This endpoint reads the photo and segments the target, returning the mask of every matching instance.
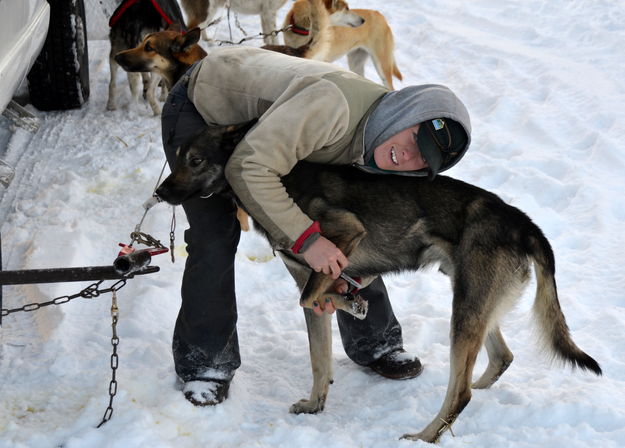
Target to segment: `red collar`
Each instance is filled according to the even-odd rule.
[[[295,22],[294,20],[294,16],[292,14],[290,22],[292,32],[300,35],[307,36],[309,35],[309,30],[298,26]]]

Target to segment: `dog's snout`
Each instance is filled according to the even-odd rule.
[[[169,190],[169,189],[164,181],[155,191],[154,193],[157,197],[166,202],[170,203]]]

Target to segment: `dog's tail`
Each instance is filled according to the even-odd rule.
[[[308,45],[308,49],[304,57],[310,59],[323,61],[328,53],[331,45],[330,38],[331,37],[328,29],[329,25],[329,20],[327,11],[322,1],[323,0],[309,0],[310,4],[310,18],[311,22],[310,27],[311,40]]]
[[[591,371],[598,375],[603,374],[598,362],[580,349],[573,341],[558,299],[555,278],[555,261],[552,249],[547,239],[538,227],[532,223],[526,241],[528,248],[528,254],[533,258],[537,281],[537,288],[535,301],[533,309],[541,331],[543,341],[554,357],[568,363],[572,366]]]

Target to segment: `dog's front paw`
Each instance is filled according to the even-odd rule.
[[[113,100],[109,99],[106,106],[106,109],[110,111],[113,111],[117,109],[117,105],[115,100]]]
[[[344,307],[337,306],[338,309],[342,309],[357,318],[361,320],[365,319],[367,315],[368,311],[368,301],[364,299],[358,294],[347,294],[341,297],[344,301]]]
[[[324,402],[319,400],[312,400],[302,399],[295,403],[290,407],[289,412],[295,414],[300,414],[304,413],[309,414],[315,414],[319,412],[323,411],[324,406]]]

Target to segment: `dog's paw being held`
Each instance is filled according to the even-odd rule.
[[[319,403],[318,401],[314,401],[303,399],[293,404],[290,408],[288,412],[295,414],[315,414],[319,412],[323,411],[323,403]]]

